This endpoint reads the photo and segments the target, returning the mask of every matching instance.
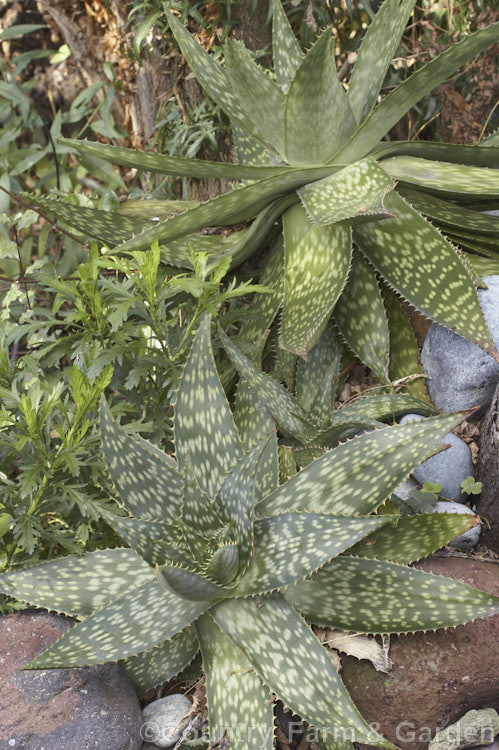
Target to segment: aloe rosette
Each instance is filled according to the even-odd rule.
[[[306,358],[331,316],[352,352],[386,382],[397,378],[392,336],[396,336],[402,298],[427,317],[471,340],[494,356],[498,356],[480,310],[475,285],[481,283],[478,274],[498,272],[499,219],[482,212],[499,204],[499,148],[494,137],[473,145],[414,142],[388,142],[383,139],[412,106],[499,38],[498,22],[469,35],[412,74],[383,98],[379,92],[414,4],[414,0],[385,0],[368,28],[346,87],[337,78],[330,28],[323,31],[306,54],[302,54],[279,0],[273,0],[273,34],[274,76],[258,66],[241,42],[226,41],[223,66],[214,60],[167,8],[170,26],[193,73],[209,95],[230,116],[239,164],[214,163],[144,153],[87,142],[65,141],[83,155],[97,156],[121,165],[184,177],[221,177],[245,182],[219,197],[200,204],[136,201],[125,202],[115,214],[45,201],[45,208],[53,208],[59,217],[122,253],[148,249],[154,239],[159,241],[166,264],[190,266],[189,245],[211,252],[213,263],[228,254],[234,267],[258,251],[282,216],[284,246],[283,283],[275,287],[282,303],[280,347]],[[249,221],[248,227],[224,237],[199,233],[206,227],[230,225]],[[397,293],[389,307],[385,301],[385,289]]]
[[[180,673],[200,649],[206,680],[211,744],[226,735],[235,748],[272,747],[274,728],[272,697],[278,697],[311,726],[337,737],[342,747],[352,739],[391,748],[390,743],[370,729],[358,712],[310,622],[361,633],[403,633],[451,626],[499,611],[499,599],[456,581],[415,570],[406,565],[445,543],[469,524],[469,519],[431,514],[399,519],[374,513],[396,485],[433,449],[439,438],[455,425],[461,415],[441,416],[410,424],[387,427],[336,447],[282,485],[278,485],[277,438],[267,413],[237,408],[233,416],[218,377],[211,349],[210,318],[201,322],[177,394],[174,422],[176,460],[148,442],[123,430],[112,418],[105,401],[101,408],[102,447],[111,480],[130,516],[108,518],[128,546],[58,559],[0,576],[0,590],[38,606],[76,616],[81,621],[26,666],[32,669],[81,666],[117,660],[141,691]]]

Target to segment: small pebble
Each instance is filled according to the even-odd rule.
[[[152,702],[145,707],[142,712],[143,722],[141,730],[141,735],[144,740],[160,748],[168,748],[174,745],[179,739],[182,733],[189,723],[189,715],[192,710],[192,704],[183,694],[173,694]]]
[[[421,353],[421,361],[424,373],[431,378],[426,381],[429,394],[434,405],[445,413],[479,407],[479,411],[474,414],[472,418],[479,419],[487,409],[499,380],[499,363],[472,342],[433,322],[428,332]],[[488,288],[478,292],[483,314],[495,345],[499,349],[499,275],[483,277]]]

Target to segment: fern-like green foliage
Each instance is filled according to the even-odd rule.
[[[415,0],[385,0],[366,32],[346,89],[337,77],[330,29],[324,30],[306,54],[302,55],[279,0],[273,0],[274,77],[257,65],[241,42],[226,41],[223,67],[206,52],[169,9],[165,9],[173,33],[191,69],[208,94],[231,118],[240,165],[197,161],[136,152],[87,142],[68,141],[80,154],[98,156],[118,164],[181,176],[210,176],[246,180],[245,184],[203,204],[187,206],[184,212],[169,216],[145,205],[140,216],[134,204],[122,204],[117,215],[64,205],[64,220],[114,246],[113,252],[125,253],[148,249],[155,238],[160,242],[165,263],[189,266],[188,242],[211,252],[215,258],[229,255],[234,267],[259,250],[278,216],[282,216],[284,240],[283,281],[277,288],[283,308],[279,346],[306,359],[332,315],[348,348],[386,383],[400,377],[398,370],[417,372],[417,357],[394,346],[403,314],[400,300],[405,300],[429,318],[471,340],[497,358],[497,353],[481,313],[475,286],[481,283],[478,274],[499,262],[497,220],[480,212],[497,204],[499,192],[499,148],[493,140],[466,146],[419,142],[387,142],[382,140],[413,105],[499,38],[498,22],[468,36],[422,67],[378,102],[382,84]],[[250,220],[249,226],[224,238],[199,234],[206,226],[227,225]]]
[[[273,747],[273,699],[275,695],[308,723],[339,738],[392,747],[389,742],[371,730],[359,714],[310,623],[369,633],[410,632],[451,626],[499,611],[499,599],[456,581],[414,570],[406,565],[461,532],[469,520],[435,514],[405,517],[399,529],[395,518],[375,512],[391,492],[462,417],[451,415],[381,429],[340,445],[279,486],[276,430],[267,411],[252,409],[250,389],[236,409],[236,423],[218,377],[211,346],[210,317],[203,318],[185,366],[177,395],[174,422],[176,460],[116,424],[104,400],[101,406],[102,449],[113,485],[129,515],[108,518],[128,546],[59,559],[0,576],[0,590],[34,605],[75,615],[82,620],[27,666],[36,669],[118,661],[141,691],[181,672],[200,649],[206,678],[211,745],[227,735],[235,748]],[[299,388],[303,404],[315,405],[317,401],[304,380]]]

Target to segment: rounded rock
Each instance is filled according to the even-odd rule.
[[[192,704],[183,694],[173,694],[152,702],[143,708],[142,715],[143,721],[141,733],[144,740],[149,741],[160,748],[168,748],[174,745],[179,740],[182,733],[189,723],[189,717],[192,712]]]
[[[477,525],[464,532],[449,543],[449,546],[459,549],[470,549],[477,546],[482,528],[481,523],[477,523]],[[479,517],[468,507],[460,503],[442,501],[438,501],[434,507],[433,512],[442,513],[468,514],[474,516],[479,522]]]
[[[0,750],[52,750],[57,747],[67,750],[140,750],[142,743],[140,735],[140,706],[133,686],[123,671],[114,663],[89,667],[64,669],[21,671],[21,667],[43,651],[75,622],[69,618],[46,612],[26,610],[21,612],[0,617],[0,702],[2,717],[0,729]]]
[[[476,419],[482,416],[491,400],[499,379],[499,364],[489,355],[470,341],[433,322],[430,327],[421,352],[421,361],[424,373],[430,377],[426,382],[430,397],[435,406],[445,413],[478,407],[480,408],[472,417]],[[477,290],[483,314],[495,345],[499,349],[499,275],[483,277],[488,288]]]
[[[470,448],[464,441],[452,433],[448,433],[441,441],[444,445],[449,443],[450,447],[425,461],[413,471],[414,478],[422,485],[426,482],[440,484],[442,488],[441,495],[456,502],[465,502],[467,498],[461,488],[461,482],[469,476],[474,476],[474,468]]]

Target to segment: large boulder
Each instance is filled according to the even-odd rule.
[[[481,417],[489,404],[499,380],[499,363],[472,342],[435,323],[430,327],[421,352],[421,361],[424,373],[430,377],[426,382],[430,398],[435,405],[445,413],[479,407],[473,418]],[[483,277],[488,288],[477,290],[483,314],[496,347],[499,348],[499,274]]]
[[[21,667],[45,649],[72,625],[72,619],[53,614],[27,611],[0,617],[0,750],[125,750],[140,750],[143,741],[140,736],[141,718],[140,706],[134,688],[125,673],[115,664],[82,668],[22,671]]]
[[[448,630],[392,637],[390,651],[393,668],[388,674],[377,672],[369,662],[347,657],[342,658],[342,677],[362,715],[370,722],[377,723],[380,731],[396,745],[407,750],[425,750],[438,729],[445,727],[457,720],[470,709],[496,707],[499,696],[499,614]],[[463,557],[441,557],[433,556],[417,565],[420,569],[464,581],[479,589],[499,596],[499,563]]]

